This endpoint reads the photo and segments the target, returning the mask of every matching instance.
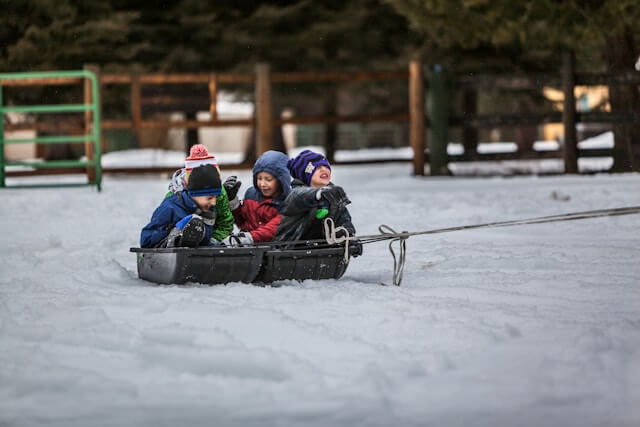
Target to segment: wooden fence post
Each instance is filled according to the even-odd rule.
[[[131,75],[131,86],[130,90],[131,106],[131,116],[134,139],[139,149],[140,146],[140,127],[142,118],[141,105],[141,87],[139,74],[136,72]]]
[[[562,87],[564,95],[563,110],[562,117],[564,129],[564,146],[563,153],[564,159],[565,173],[578,173],[577,152],[576,121],[575,96],[574,94],[575,80],[575,58],[573,52],[569,51],[564,51],[562,58]]]
[[[89,106],[93,101],[93,96],[91,80],[85,77],[83,90],[84,96],[84,104]],[[84,115],[84,131],[86,135],[93,131],[93,114],[91,111],[85,110]],[[94,147],[94,143],[91,141],[85,141],[84,146],[85,157],[89,161],[94,160],[95,156]],[[98,83],[98,90],[101,91],[100,78],[100,66],[93,64],[85,64],[83,69],[92,72],[96,75]],[[96,167],[87,166],[86,169],[87,178],[89,183],[96,183]],[[102,97],[99,96],[98,99],[100,103],[98,107],[100,111],[99,114],[101,118],[101,111]],[[99,144],[102,144],[102,134],[99,137]]]
[[[209,77],[209,92],[210,102],[209,111],[211,116],[210,119],[213,122],[218,122],[217,105],[218,86],[217,81],[217,73],[211,73]]]
[[[255,66],[256,83],[255,84],[255,107],[256,129],[256,158],[266,151],[270,150],[272,146],[273,135],[272,126],[273,128],[271,97],[271,76],[269,64],[264,63],[260,63]]]
[[[412,60],[409,65],[409,106],[410,144],[413,150],[413,175],[424,176],[425,150],[425,111],[424,88],[424,75],[422,62],[417,60]]]
[[[465,156],[474,156],[477,154],[478,138],[478,129],[472,126],[465,125],[463,128],[463,135],[462,135],[464,151]],[[463,91],[463,112],[464,116],[475,116],[477,113],[477,93],[476,89],[470,88]]]
[[[446,74],[438,64],[429,73],[429,90],[427,94],[427,106],[429,121],[429,151],[430,173],[432,176],[448,174],[447,167],[448,124],[448,100]]]
[[[328,123],[325,127],[324,142],[326,158],[331,163],[335,161],[336,142],[338,135],[337,129],[338,125],[337,123]],[[330,117],[338,115],[336,105],[337,99],[336,88],[332,85],[327,95],[325,113]]]
[[[0,81],[0,188],[4,188],[6,184],[5,179],[6,176],[5,171],[5,146],[4,142],[5,138],[4,129],[4,123],[3,100],[3,86]]]

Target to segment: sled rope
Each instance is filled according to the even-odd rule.
[[[368,243],[395,238],[416,236],[420,235],[435,234],[472,229],[501,227],[536,224],[584,219],[611,216],[616,216],[640,213],[640,206],[632,207],[605,209],[555,215],[534,218],[493,222],[487,223],[468,225],[413,232],[389,233],[373,235],[356,236],[362,243]]]
[[[398,233],[390,227],[384,224],[379,226],[380,235],[357,236],[354,240],[360,241],[363,244],[376,242],[386,240],[391,240],[389,244],[389,249],[392,255],[394,263],[393,280],[393,285],[400,286],[402,279],[404,266],[406,258],[406,240],[411,236],[433,234],[481,228],[502,227],[575,220],[611,216],[616,216],[640,213],[640,206],[632,207],[595,210],[533,218],[518,220],[503,221],[438,229],[414,232],[405,232]],[[399,243],[400,251],[397,259],[391,244],[397,241]]]
[[[402,279],[406,256],[406,241],[408,237],[390,237],[389,250],[392,256],[394,265],[392,283],[399,287]],[[351,238],[346,228],[342,226],[336,227],[332,218],[328,217],[323,222],[327,244],[331,245],[344,243],[344,259],[345,263],[349,263],[349,242]],[[380,225],[379,230],[381,235],[388,235],[390,236],[399,234],[393,229],[386,225]],[[399,254],[397,257],[393,248],[393,242],[399,242]],[[344,232],[341,237],[337,237],[336,233],[340,231]]]
[[[405,231],[401,232],[387,232],[371,235],[356,235],[348,237],[349,241],[357,241],[364,244],[399,238],[407,238],[413,236],[435,234],[458,231],[474,229],[536,224],[594,218],[610,216],[616,216],[640,213],[640,206],[631,207],[606,209],[571,213],[524,219],[501,221],[428,230],[424,231],[409,232]],[[276,247],[299,245],[304,245],[318,247],[325,245],[333,245],[325,239],[317,239],[285,241],[261,242],[260,245],[264,245]],[[345,242],[344,237],[337,238],[340,243]],[[382,225],[385,229],[391,229],[387,225]],[[344,227],[338,227],[335,231],[338,231]]]
[[[406,256],[406,241],[408,237],[399,237],[395,238],[392,238],[389,243],[388,247],[393,259],[393,264],[394,264],[392,281],[393,285],[400,286],[402,279]],[[379,230],[382,235],[388,234],[393,235],[399,235],[395,230],[384,224],[379,226]],[[397,259],[392,246],[394,242],[399,242],[399,254]]]
[[[345,243],[344,259],[345,263],[349,263],[349,242],[351,237],[347,229],[343,226],[336,227],[334,222],[331,217],[327,217],[323,222],[325,232],[326,242],[330,245],[336,244]],[[340,231],[344,232],[341,237],[337,237],[336,233]]]
[[[370,235],[350,236],[345,227],[336,227],[332,219],[328,218],[324,221],[325,239],[270,242],[260,244],[277,247],[287,245],[303,244],[309,247],[320,247],[345,243],[345,262],[349,261],[349,242],[356,242],[366,244],[390,240],[389,247],[394,263],[393,284],[399,286],[402,280],[406,256],[406,240],[412,236],[436,234],[473,229],[507,227],[512,226],[537,224],[595,218],[635,214],[640,214],[640,206],[629,207],[594,210],[515,220],[500,221],[412,232],[403,231],[398,233],[390,227],[384,224],[379,226],[380,234]],[[398,257],[392,247],[394,242],[399,242],[399,252]],[[335,235],[338,231],[343,231],[344,235],[339,237]]]

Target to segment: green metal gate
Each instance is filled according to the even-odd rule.
[[[0,188],[5,188],[6,166],[25,166],[38,169],[43,168],[87,168],[88,183],[60,183],[29,185],[19,185],[10,187],[44,187],[90,185],[96,185],[98,190],[101,191],[101,164],[100,160],[101,148],[100,116],[98,82],[96,75],[87,69],[77,71],[41,72],[8,73],[0,74]],[[80,78],[89,79],[91,90],[91,102],[87,104],[34,105],[28,106],[5,106],[3,99],[3,85],[8,85],[8,80],[38,80],[55,79],[58,78]],[[24,113],[58,113],[87,112],[92,112],[92,123],[90,127],[90,132],[84,135],[67,135],[14,139],[5,139],[4,130],[4,115],[11,112]],[[4,149],[5,144],[34,143],[39,144],[54,144],[75,143],[79,142],[93,143],[95,156],[83,160],[66,160],[31,162],[20,161],[6,162]],[[95,180],[90,179],[89,171],[92,167],[95,171]],[[44,84],[56,84],[54,83],[40,83]]]

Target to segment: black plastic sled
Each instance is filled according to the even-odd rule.
[[[256,283],[269,283],[281,280],[302,280],[339,279],[346,271],[349,262],[344,259],[344,245],[318,247],[307,247],[299,249],[278,249],[268,246],[236,247],[162,248],[131,248],[130,251],[137,254],[137,268],[139,278],[152,282],[164,284],[183,284],[189,282],[208,284],[223,284],[233,282]]]

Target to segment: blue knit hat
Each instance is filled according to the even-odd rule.
[[[316,169],[320,166],[325,166],[331,169],[331,167],[328,161],[324,155],[308,150],[304,150],[295,157],[291,159],[287,162],[287,166],[290,172],[292,177],[300,180],[306,183],[306,185],[310,185],[311,178]]]

